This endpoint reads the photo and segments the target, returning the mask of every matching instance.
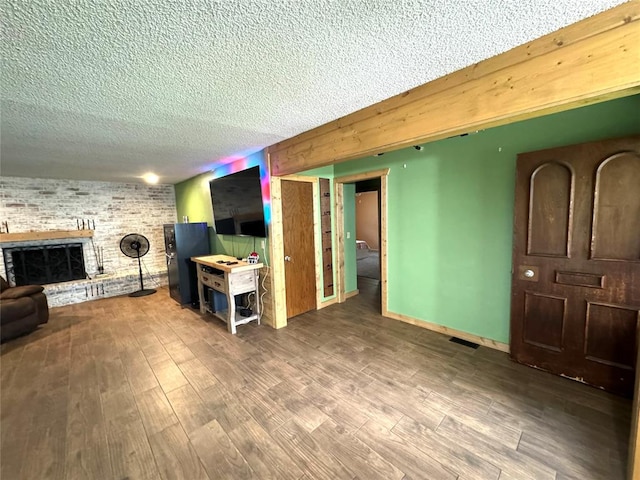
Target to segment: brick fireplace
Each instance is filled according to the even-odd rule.
[[[84,267],[82,278],[66,281],[54,277],[54,283],[46,283],[45,290],[51,307],[83,302],[98,298],[129,293],[139,288],[137,262],[121,253],[119,243],[123,236],[130,233],[144,234],[151,242],[151,249],[143,259],[143,270],[145,285],[156,287],[167,284],[164,248],[163,224],[176,222],[175,195],[173,186],[66,180],[61,180],[0,176],[0,190],[4,191],[0,203],[0,221],[9,223],[10,236],[31,233],[38,239],[18,242],[1,238],[6,235],[0,232],[0,273],[5,277],[7,256],[4,251],[16,248],[77,244],[81,244]],[[103,250],[103,273],[99,271],[94,248]],[[82,230],[82,219],[91,219],[93,230]],[[68,231],[66,238],[51,238],[51,232]],[[57,264],[65,261],[66,251],[49,252],[60,257]],[[74,275],[80,276],[81,268],[74,268]]]

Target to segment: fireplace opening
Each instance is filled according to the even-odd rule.
[[[86,278],[82,243],[76,243],[64,244],[21,247],[3,249],[5,264],[9,278],[13,279],[13,284],[17,286],[33,284],[46,284],[64,282]]]

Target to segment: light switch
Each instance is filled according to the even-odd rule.
[[[346,232],[346,238],[349,239],[350,239],[351,236],[350,232]]]

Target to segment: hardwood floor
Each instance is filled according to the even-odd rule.
[[[379,316],[376,311],[377,282],[360,280],[360,294],[344,303],[294,318],[284,330],[251,324],[239,327],[237,337],[228,334],[223,323],[177,305],[163,288],[153,296],[137,298],[119,297],[52,309],[49,323],[33,333],[1,346],[1,478],[6,479],[246,479],[501,479],[624,479],[631,402],[583,385],[509,362],[507,355],[480,346],[477,350],[447,341],[448,337]]]

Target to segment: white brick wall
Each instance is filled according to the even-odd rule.
[[[81,302],[92,299],[89,288],[92,283],[102,283],[106,293],[92,296],[111,296],[136,290],[139,284],[137,262],[123,255],[119,249],[120,238],[129,233],[138,233],[148,237],[151,246],[149,252],[143,259],[144,265],[145,287],[151,287],[166,283],[166,263],[164,253],[163,223],[176,223],[176,210],[174,188],[170,185],[153,185],[8,177],[0,177],[0,221],[7,221],[11,233],[53,230],[76,230],[76,219],[93,219],[96,226],[93,239],[95,246],[104,247],[104,267],[109,279],[71,282],[49,286],[46,291],[52,306]],[[92,278],[97,273],[97,266],[91,241],[83,241],[86,271]],[[0,272],[6,278],[4,257],[0,255]],[[153,277],[148,277],[147,270]]]

